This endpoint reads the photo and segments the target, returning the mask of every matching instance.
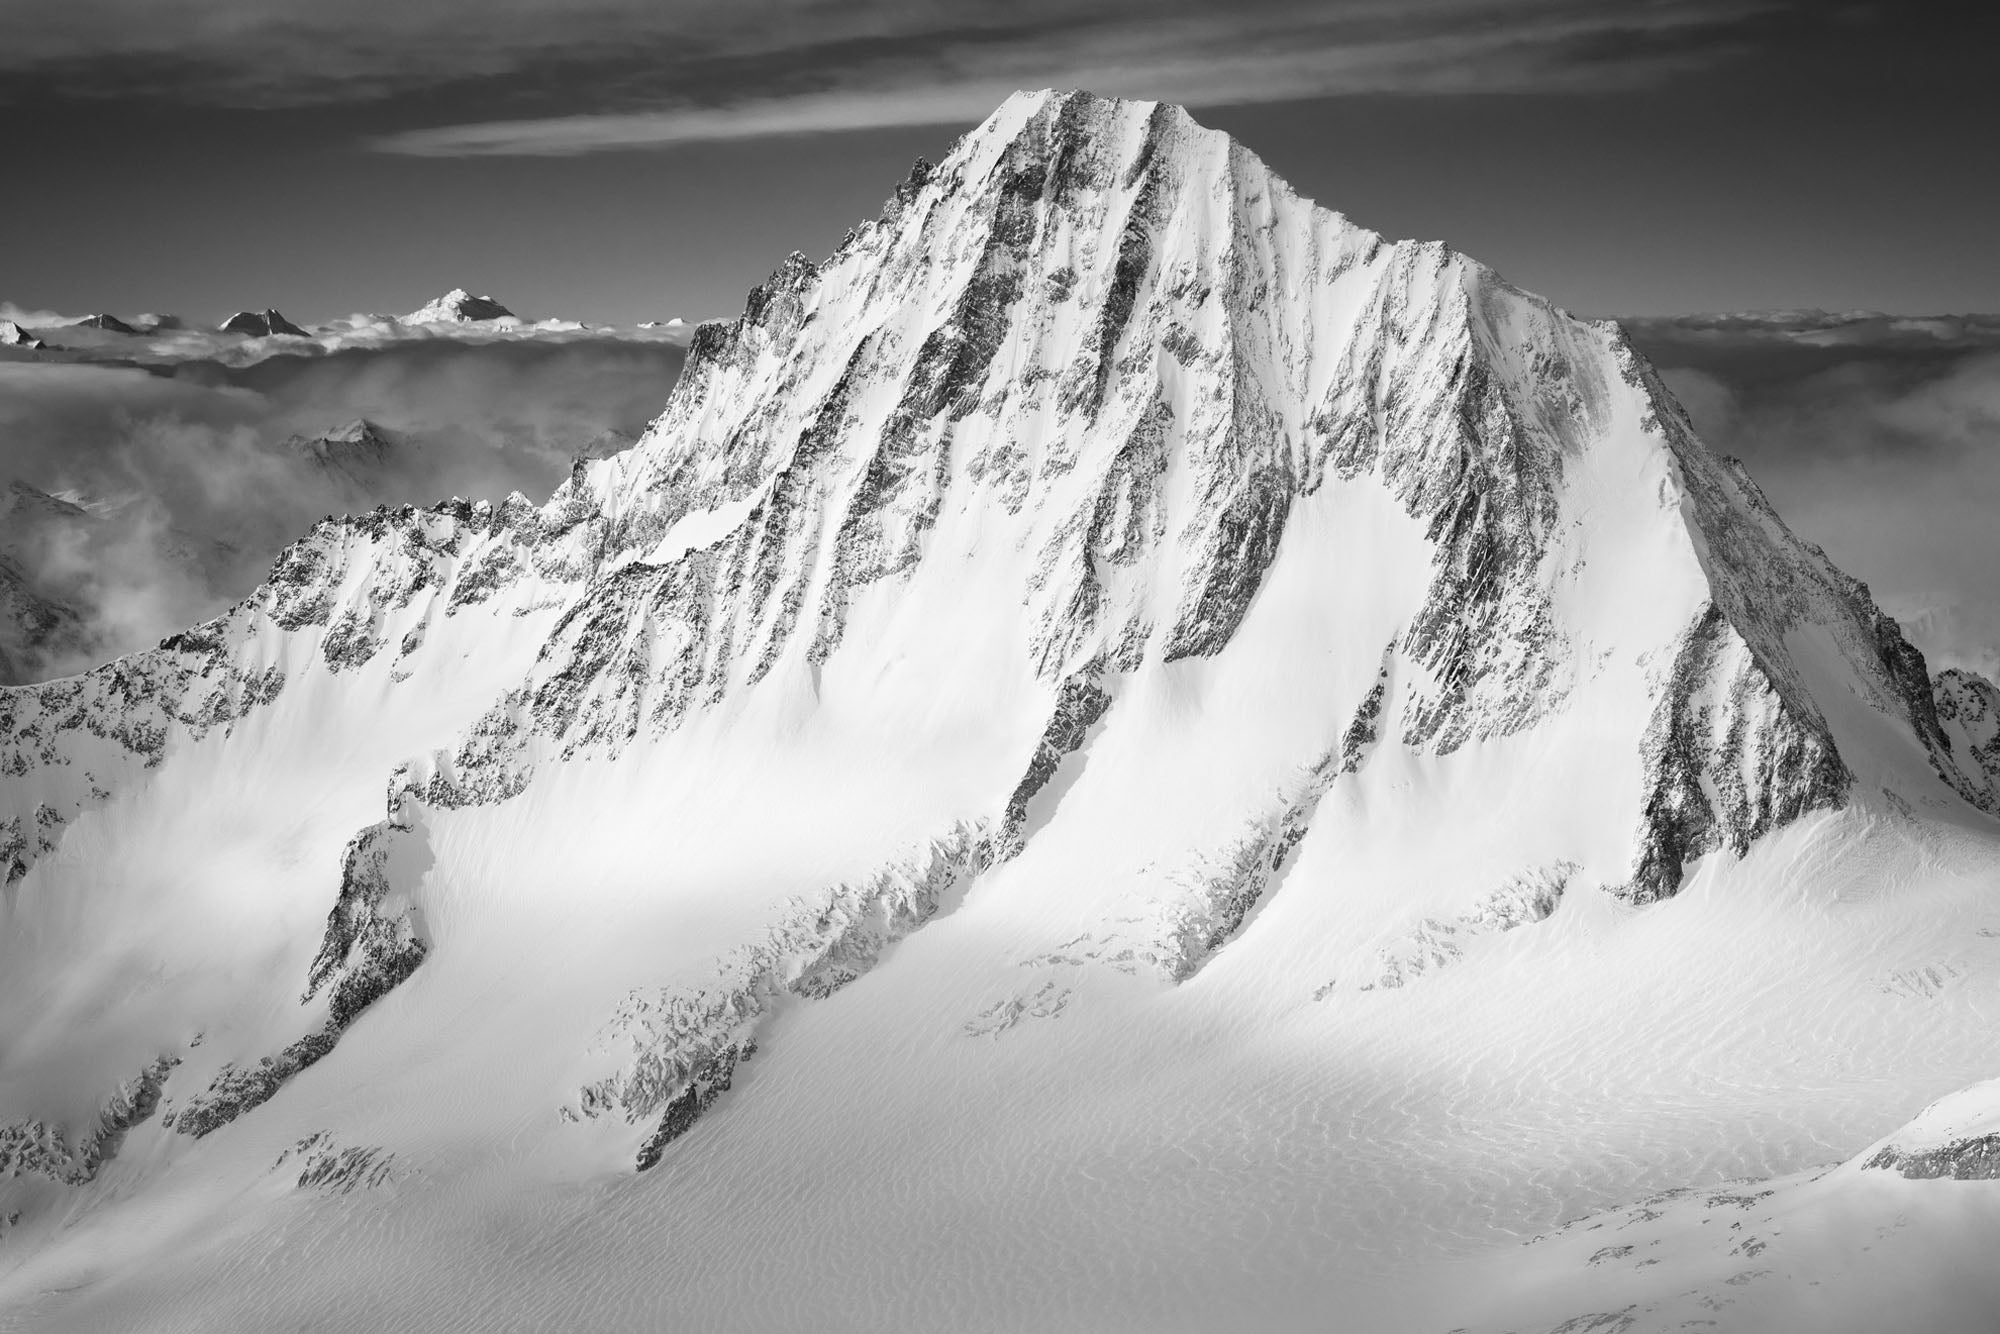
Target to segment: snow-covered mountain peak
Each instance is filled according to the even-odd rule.
[[[717,697],[760,679],[790,653],[823,662],[847,633],[849,605],[872,584],[907,585],[923,562],[1001,577],[1028,614],[1021,665],[1051,684],[1223,652],[1265,583],[1290,530],[1348,481],[1390,500],[1416,545],[1399,560],[1387,538],[1355,552],[1369,578],[1411,594],[1362,658],[1395,640],[1397,731],[1404,743],[1441,753],[1521,731],[1566,708],[1608,660],[1644,658],[1654,679],[1637,694],[1650,792],[1632,893],[1671,894],[1687,858],[1714,846],[1742,849],[1776,822],[1845,800],[1853,773],[1788,641],[1808,628],[1826,638],[1836,676],[1920,740],[1915,760],[1973,796],[1935,725],[1921,663],[1860,589],[1787,531],[1741,472],[1707,454],[1655,377],[1614,326],[1581,323],[1437,243],[1391,242],[1301,198],[1242,147],[1170,106],[1046,92],[1013,97],[936,167],[921,163],[883,212],[822,265],[795,253],[755,292],[735,324],[703,326],[669,409],[637,449],[577,480],[611,524],[609,560],[721,581],[710,596],[779,612],[736,611],[726,645],[706,644],[697,683],[657,662],[670,696]],[[589,737],[637,704],[598,701],[556,726]],[[692,552],[685,535],[715,528],[711,555]]]
[[[513,312],[489,296],[476,296],[461,288],[455,288],[402,318],[404,324],[467,323],[516,318]]]
[[[307,332],[287,319],[276,309],[267,308],[261,312],[251,311],[240,311],[232,315],[219,326],[219,332],[240,334],[252,337],[287,336],[294,337],[308,337]]]
[[[1618,769],[1638,830],[1622,885],[1640,901],[1674,892],[1690,860],[1848,799],[1861,763],[1871,790],[1915,765],[1976,801],[1990,801],[1982,775],[1960,771],[1918,658],[1860,589],[1787,531],[1741,472],[1711,457],[1615,326],[1581,323],[1437,243],[1392,242],[1300,197],[1241,146],[1168,105],[1045,92],[1013,96],[937,165],[923,164],[824,264],[794,253],[750,296],[739,320],[701,326],[668,408],[632,450],[579,467],[537,516],[510,501],[513,530],[559,535],[565,613],[522,684],[481,727],[506,733],[413,761],[411,784],[442,801],[477,801],[518,789],[542,758],[621,749],[773,679],[818,691],[831,663],[881,654],[895,606],[977,589],[987,611],[1015,607],[981,667],[1065,712],[1081,700],[1097,712],[1141,678],[1229,651],[1274,581],[1325,584],[1319,606],[1299,613],[1340,640],[1336,677],[1358,696],[1378,686],[1383,730],[1413,752],[1442,756],[1551,725],[1589,728],[1607,710],[1630,740]],[[340,595],[372,628],[326,662],[387,641],[381,599],[364,580]],[[504,586],[527,570],[515,557],[475,575],[478,588]],[[321,605],[313,589],[289,590],[289,555],[270,588]],[[339,452],[381,443],[366,433],[321,444]],[[1283,572],[1334,557],[1319,575]],[[481,300],[453,291],[435,309]]]
[[[1460,1236],[1552,1206],[1583,1125],[1626,1125],[1631,1106],[1675,1108],[1591,1159],[1686,1161],[1790,1060],[1845,1088],[1886,989],[1942,986],[1943,964],[1837,990],[1826,978],[1875,946],[1881,922],[1832,910],[1911,850],[1983,893],[1990,887],[1996,696],[1976,678],[1938,684],[1865,591],[1788,531],[1741,469],[1711,455],[1616,326],[1579,321],[1439,244],[1388,240],[1298,196],[1248,151],[1171,106],[1047,92],[1013,97],[820,262],[791,255],[729,321],[701,324],[666,409],[632,448],[578,463],[549,501],[391,509],[317,524],[230,613],[88,675],[0,694],[0,858],[17,927],[0,952],[1,1093],[34,1091],[0,1135],[1,1163],[59,1184],[89,1183],[129,1130],[143,1173],[214,1172],[228,1209],[296,1153],[310,1182],[466,1176],[496,1209],[588,1180],[565,1227],[651,1216],[638,1194],[603,1209],[611,1172],[708,1154],[665,1193],[692,1223],[649,1256],[697,1247],[729,1313],[764,1299],[743,1268],[742,1227],[790,1227],[794,1193],[741,1191],[766,1165],[835,1175],[869,1251],[913,1215],[896,1186],[980,1155],[985,1177],[951,1178],[954,1211],[1056,1144],[1157,1129],[1161,1107],[1273,1149],[1272,1166],[1227,1158],[1263,1185],[1172,1224],[1256,1260],[1234,1225],[1279,1206],[1265,1238],[1306,1274],[1334,1255],[1294,1143],[1409,1238],[1402,1182],[1462,1193],[1467,1159],[1437,1157],[1497,1089],[1507,1125],[1562,1154],[1437,1228]],[[1947,998],[1874,1055],[1907,1081],[1927,1052],[1991,1054],[1981,1007]],[[468,1196],[427,1187],[349,1205],[401,1213],[352,1245],[383,1265]],[[1075,1248],[1157,1214],[1149,1200],[1111,1227],[1092,1189],[1047,1211]],[[28,1245],[83,1252],[94,1233],[36,1195]],[[1077,1113],[1002,1103],[1060,1080]],[[1716,1062],[1695,1088],[1656,1073],[1691,1053]],[[1203,1132],[1175,1124],[1147,1154],[1174,1161]],[[463,1289],[514,1281],[483,1263],[450,1278]],[[93,1051],[94,1085],[63,1072],[77,1049]],[[1089,1164],[1125,1172],[1124,1139]],[[726,1096],[755,1114],[703,1119]]]

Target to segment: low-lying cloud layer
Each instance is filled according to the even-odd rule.
[[[576,331],[560,334],[490,338],[415,335],[327,352],[308,340],[190,342],[197,355],[171,356],[136,338],[132,359],[108,356],[104,340],[70,334],[81,350],[7,354],[0,361],[0,667],[0,679],[39,679],[80,670],[216,613],[255,587],[279,550],[321,516],[385,504],[428,503],[454,496],[497,501],[516,489],[539,501],[565,476],[575,454],[608,452],[631,442],[665,403],[685,353],[659,337]],[[308,444],[358,420],[370,422],[383,447],[348,459]]]
[[[1866,581],[1936,667],[1961,666],[2000,676],[2000,316],[1916,318],[1810,312],[1625,321],[1636,345],[1656,363],[1711,447],[1743,458],[1794,530],[1823,546],[1838,565]]]

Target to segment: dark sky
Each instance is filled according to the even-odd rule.
[[[679,0],[62,0],[0,0],[0,301],[66,312],[170,310],[200,320],[272,304],[299,320],[410,309],[452,285],[491,293],[523,313],[610,322],[726,314],[791,249],[824,255],[853,221],[872,215],[918,154],[934,157],[1014,86],[1060,86],[1187,102],[1204,122],[1232,132],[1307,194],[1393,236],[1440,237],[1579,312],[1643,314],[1798,307],[1926,312],[2000,309],[1997,47],[1971,6],[1799,4],[1728,0],[1266,0],[1202,6],[1163,0],[1027,0],[977,7],[934,0],[745,0],[728,6]]]

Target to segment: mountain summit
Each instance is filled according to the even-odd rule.
[[[253,337],[284,336],[307,337],[306,331],[288,320],[276,309],[267,309],[261,312],[240,311],[230,317],[219,326],[219,332],[241,334]]]
[[[488,296],[475,296],[460,288],[456,288],[401,319],[407,324],[448,323],[465,323],[514,318],[513,312]]]
[[[1978,942],[2000,858],[1989,689],[1948,681],[1944,714],[1922,660],[1860,586],[1786,528],[1740,468],[1711,456],[1615,325],[1579,321],[1437,243],[1392,242],[1300,197],[1243,148],[1171,106],[1042,92],[1014,96],[819,263],[791,256],[728,323],[702,324],[666,410],[632,449],[578,465],[550,501],[406,508],[317,524],[232,612],[83,677],[0,693],[0,859],[10,884],[0,970],[0,1215],[17,1210],[0,1297],[64,1327],[556,1323],[838,1327],[1316,1328],[1335,1304],[1371,1330],[1499,1323],[1503,1291],[1545,1326],[1682,1318],[1674,1302],[1771,1300],[1775,1254],[1831,1276],[1843,1320],[1882,1316],[1859,1226],[1789,1237],[1752,1272],[1690,1226],[1653,1260],[1559,1235],[1522,1271],[1520,1239],[1653,1192],[1793,1172],[1860,1153],[1934,1097],[1989,1074],[2000,959]],[[1922,1239],[1960,1226],[1906,1162],[1960,1161],[1931,1120],[1892,1157],[1833,1181],[1852,1217],[1903,1209]],[[1956,1266],[1903,1246],[1904,1290],[1944,1291]]]

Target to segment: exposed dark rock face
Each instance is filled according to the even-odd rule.
[[[230,316],[220,327],[221,332],[239,334],[252,337],[284,336],[309,337],[305,330],[287,320],[281,313],[274,309],[267,309],[261,312],[243,311]]]
[[[274,1056],[262,1057],[254,1066],[225,1065],[202,1093],[192,1096],[173,1112],[169,1129],[199,1139],[268,1101],[294,1075],[324,1057],[334,1047],[339,1032],[330,1025],[293,1042]]]
[[[143,1069],[138,1076],[121,1084],[100,1111],[95,1126],[72,1146],[62,1129],[36,1120],[0,1126],[0,1171],[11,1177],[34,1173],[67,1185],[82,1185],[92,1180],[103,1163],[115,1156],[127,1132],[152,1116],[160,1105],[162,1090],[178,1059],[163,1055]]]
[[[1064,758],[1081,747],[1088,731],[1109,709],[1112,697],[1098,685],[1096,671],[1084,671],[1066,679],[1059,688],[1052,714],[1029,760],[1028,767],[1007,802],[995,843],[998,854],[1003,860],[1019,852],[1030,803],[1053,777]]]
[[[421,839],[421,833],[386,820],[359,833],[344,851],[340,895],[329,917],[321,949],[310,966],[302,1004],[332,982],[328,1014],[334,1029],[344,1028],[368,1005],[406,978],[421,963],[429,948],[406,896],[392,900],[391,857],[402,846]]]
[[[423,961],[430,949],[406,885],[397,885],[392,864],[400,859],[402,875],[421,876],[425,855],[421,831],[399,824],[393,818],[369,827],[350,841],[343,855],[341,887],[320,950],[309,968],[302,1005],[326,989],[328,994],[326,1019],[317,1029],[251,1067],[225,1066],[204,1092],[191,1098],[174,1113],[172,1128],[189,1136],[204,1136],[270,1100],[292,1076],[330,1054],[343,1033],[366,1008],[409,977]]]
[[[752,1041],[740,1047],[731,1046],[699,1061],[688,1077],[680,1092],[669,1101],[656,1129],[638,1151],[636,1169],[643,1172],[658,1164],[666,1147],[689,1131],[698,1119],[729,1087],[737,1065],[754,1055],[755,1045]]]
[[[1851,778],[1817,713],[1804,717],[1787,710],[1746,645],[1712,603],[1689,631],[1674,662],[1640,750],[1649,785],[1634,876],[1624,894],[1641,904],[1672,896],[1679,889],[1685,864],[1722,847],[1741,856],[1755,839],[1811,810],[1838,806],[1844,801]]]
[[[128,335],[136,335],[140,330],[114,316],[106,313],[97,313],[78,321],[79,326],[95,328],[109,332]]]
[[[715,978],[706,986],[634,991],[622,1004],[595,1044],[619,1061],[618,1071],[581,1089],[574,1109],[563,1109],[566,1117],[602,1118],[614,1114],[632,1124],[656,1124],[638,1154],[638,1169],[646,1170],[728,1090],[737,1066],[755,1052],[757,1033],[783,998],[822,999],[868,973],[888,948],[933,918],[952,891],[984,868],[989,852],[978,830],[962,827],[886,866],[872,876],[793,901],[774,926],[719,961]]]
[[[2000,815],[2000,688],[1976,673],[1954,668],[1939,673],[1933,682],[1934,715],[1945,745],[1960,762],[1954,768],[1969,780],[1962,789],[1973,803],[1992,814]]]
[[[328,1132],[320,1130],[280,1153],[273,1170],[297,1161],[301,1167],[296,1184],[298,1189],[341,1195],[379,1188],[393,1183],[405,1174],[394,1155],[378,1147],[336,1145]]]
[[[1908,1151],[1891,1146],[1884,1148],[1864,1163],[1864,1169],[1892,1169],[1908,1179],[2000,1180],[2000,1134],[1986,1134],[1958,1140],[1930,1150]]]

